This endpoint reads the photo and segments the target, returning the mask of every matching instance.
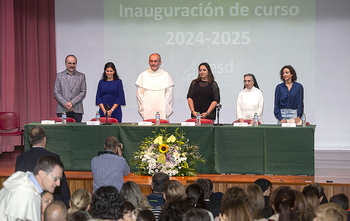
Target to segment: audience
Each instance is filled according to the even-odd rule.
[[[206,210],[198,208],[193,208],[189,210],[183,215],[183,221],[211,221],[211,218]]]
[[[329,202],[334,203],[338,205],[346,211],[347,215],[347,220],[350,221],[350,211],[348,211],[349,207],[349,202],[348,198],[345,194],[341,193],[342,194],[337,194],[331,197],[329,201]]]
[[[143,195],[140,188],[135,182],[131,181],[126,181],[122,186],[120,192],[120,194],[124,200],[131,202],[135,207],[135,214],[137,217],[138,212],[142,210],[146,209],[150,210],[152,207],[149,203],[146,197],[146,196]]]
[[[84,211],[89,215],[87,212],[89,210],[91,201],[91,195],[89,192],[84,189],[77,189],[72,195],[69,204],[71,208],[68,211],[68,215],[69,215],[77,211]]]
[[[155,217],[152,211],[148,210],[141,210],[138,214],[136,221],[156,221]]]
[[[315,212],[320,203],[320,197],[319,192],[317,187],[310,185],[306,185],[303,189],[302,194],[306,197],[311,214],[314,219],[316,217],[316,213]]]
[[[246,192],[250,206],[250,208],[251,208],[254,220],[259,220],[263,218],[262,215],[263,210],[265,205],[265,202],[262,190],[257,184],[251,184],[247,186]]]
[[[319,192],[320,200],[320,204],[323,204],[328,203],[328,200],[324,192],[324,188],[318,183],[313,183],[312,186],[314,186],[318,188]]]
[[[63,202],[61,201],[54,201],[48,205],[44,213],[44,220],[47,221],[66,221],[67,219],[67,215],[68,213],[67,208]]]
[[[124,201],[124,207],[123,214],[123,218],[118,220],[119,221],[136,221],[135,208],[133,204],[128,201]]]
[[[201,178],[196,180],[196,183],[200,185],[203,190],[205,205],[206,203],[207,210],[211,212],[214,218],[219,217],[220,209],[221,205],[221,201],[223,194],[220,192],[213,193],[213,185],[211,181],[212,180],[206,179]]]
[[[91,217],[87,212],[83,211],[77,211],[72,213],[71,213],[68,217],[67,221],[86,221],[91,220]]]
[[[272,214],[269,203],[270,199],[270,196],[272,192],[272,184],[269,180],[261,178],[259,179],[257,179],[254,183],[258,185],[262,190],[265,202],[265,206],[263,210],[262,215],[265,218],[267,218],[271,216]]]
[[[295,214],[297,218],[297,220],[302,221],[309,221],[313,220],[313,216],[312,213],[311,208],[309,208],[307,200],[303,194],[299,191],[295,190],[295,201],[293,210],[295,211]]]
[[[223,221],[252,221],[254,220],[252,212],[248,204],[245,200],[238,198],[234,199],[230,200],[232,201],[224,201],[221,208],[220,213],[220,220]],[[223,196],[225,197],[226,192]]]
[[[192,206],[192,202],[188,198],[184,199],[180,198],[174,198],[176,199],[172,199],[170,202],[166,202],[164,206],[164,209],[161,211],[159,219],[161,221],[182,221],[182,218],[185,213],[189,210],[193,208]]]
[[[282,186],[278,188],[271,194],[271,202],[274,213],[275,214],[270,217],[269,216],[269,220],[279,221],[283,220],[294,221],[298,220],[293,209],[295,204],[295,192],[287,186]]]
[[[41,194],[41,220],[44,220],[44,213],[47,206],[52,202],[53,202],[54,198],[53,194],[47,191],[43,191]]]
[[[150,204],[153,208],[160,206],[163,206],[165,202],[163,195],[164,190],[164,186],[167,181],[169,181],[169,175],[165,173],[161,172],[157,172],[159,173],[154,174],[152,178],[151,189],[152,187],[153,192],[147,196],[147,198]]]
[[[318,221],[345,221],[347,220],[347,216],[345,211],[338,205],[334,203],[327,203],[319,206],[316,211],[317,217],[315,220]]]
[[[241,199],[245,201],[246,202],[248,202],[248,197],[244,190],[242,188],[235,186],[230,188],[225,192],[225,193],[222,198],[221,207],[223,207],[223,204],[227,204],[231,201],[237,199]],[[221,209],[220,210],[221,212]]]
[[[213,220],[214,220],[212,213],[210,211],[206,210],[206,204],[205,204],[203,191],[200,185],[199,185],[195,183],[190,185],[186,188],[186,193],[188,197],[192,202],[192,206],[195,208],[205,209],[209,215],[212,221]]]

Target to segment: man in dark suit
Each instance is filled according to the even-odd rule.
[[[66,69],[64,71],[57,73],[56,79],[54,87],[54,95],[58,103],[56,110],[57,117],[61,117],[63,112],[63,111],[67,113],[67,117],[75,118],[76,122],[81,122],[82,118],[83,110],[83,102],[82,102],[86,95],[86,79],[84,74],[76,70],[77,58],[73,55],[68,55],[65,60]]]
[[[60,160],[60,156],[45,149],[46,145],[46,134],[44,128],[38,126],[30,130],[29,135],[29,141],[32,147],[30,150],[22,154],[17,157],[15,171],[21,171],[25,172],[28,171],[33,172],[38,159],[43,156],[50,155],[54,156]],[[64,171],[60,187],[55,188],[54,196],[55,200],[59,200],[64,202],[68,209],[69,208],[70,192],[66,177]]]

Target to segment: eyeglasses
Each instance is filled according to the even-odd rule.
[[[48,175],[52,177],[55,182],[60,181],[62,181],[63,178],[62,177],[58,177],[56,178],[48,172],[46,171],[45,171]]]

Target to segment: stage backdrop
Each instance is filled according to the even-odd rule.
[[[137,111],[136,92],[135,82],[139,74],[148,68],[148,57],[153,51],[161,54],[163,63],[161,68],[169,72],[174,81],[174,112],[170,118],[170,122],[181,122],[190,117],[186,96],[190,83],[198,74],[198,64],[205,61],[211,65],[216,80],[220,88],[222,109],[219,122],[230,123],[236,119],[236,97],[243,87],[243,74],[254,73],[264,96],[264,123],[276,123],[273,113],[275,86],[281,82],[279,72],[282,66],[289,64],[296,69],[299,81],[304,87],[304,110],[311,124],[316,124],[316,149],[350,149],[349,130],[340,121],[347,117],[348,104],[337,102],[335,106],[326,104],[337,100],[337,96],[350,92],[341,76],[348,80],[345,56],[349,62],[350,46],[347,39],[349,35],[349,16],[344,9],[350,9],[350,4],[346,1],[329,2],[325,0],[320,1],[310,0],[277,1],[272,0],[228,1],[203,1],[135,0],[123,1],[119,0],[56,0],[57,71],[64,70],[64,59],[67,54],[75,54],[78,59],[77,70],[86,74],[88,92],[84,102],[85,112],[83,121],[91,120],[98,109],[95,103],[97,85],[102,75],[104,64],[109,61],[115,62],[120,77],[123,81],[127,104],[123,107],[123,122],[136,122],[142,120]],[[339,73],[332,82],[329,74]],[[334,54],[326,53],[331,48]]]

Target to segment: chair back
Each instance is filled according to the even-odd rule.
[[[119,123],[117,119],[116,118],[108,117],[108,123]],[[106,117],[100,117],[100,122],[102,123],[106,123]],[[96,118],[92,118],[91,121],[96,121]]]
[[[201,117],[201,124],[213,124],[213,121],[209,119],[202,119]],[[196,118],[192,118],[185,121],[186,122],[196,122]]]
[[[62,117],[53,117],[55,118],[51,118],[50,120],[54,120],[56,122],[62,122]],[[68,117],[66,117],[66,122],[76,122],[74,118]]]
[[[164,119],[160,119],[160,123],[165,124],[169,124],[169,121],[168,121]],[[143,121],[146,122],[150,122],[155,123],[156,121],[156,119],[147,119]]]
[[[245,118],[244,122],[249,124],[251,121],[252,120],[246,119]],[[234,121],[232,124],[241,122],[238,120]],[[258,120],[258,124],[260,125],[261,124]]]
[[[20,117],[18,113],[12,112],[0,112],[0,130],[6,130],[19,129],[20,125]]]

